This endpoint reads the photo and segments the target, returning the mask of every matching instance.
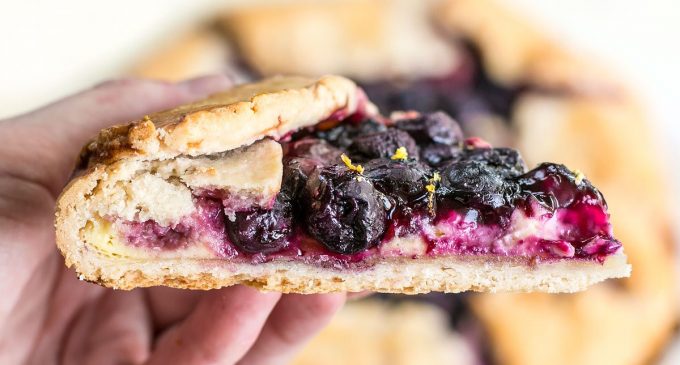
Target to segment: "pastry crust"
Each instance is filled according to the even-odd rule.
[[[265,137],[279,138],[296,129],[315,124],[334,115],[349,115],[362,108],[368,113],[375,112],[361,92],[351,80],[337,76],[324,76],[319,79],[289,76],[268,78],[256,83],[239,85],[225,92],[216,94],[204,100],[166,111],[153,114],[127,125],[120,125],[104,130],[84,149],[81,159],[91,164],[106,163],[122,159],[168,159],[180,155],[195,156],[223,152],[243,146]]]
[[[119,289],[129,289],[159,285],[189,289],[211,289],[238,284],[253,286],[263,291],[310,294],[315,293],[371,291],[389,293],[417,294],[434,291],[454,293],[468,290],[490,292],[528,292],[569,293],[583,290],[593,284],[612,278],[629,276],[630,270],[624,254],[618,253],[608,258],[604,264],[589,261],[569,260],[533,265],[526,259],[477,256],[456,256],[408,258],[383,258],[373,262],[362,263],[365,267],[355,267],[350,270],[327,267],[296,261],[277,260],[256,264],[232,262],[219,259],[191,260],[159,260],[147,261],[116,258],[101,258],[82,261],[78,266],[80,279]]]

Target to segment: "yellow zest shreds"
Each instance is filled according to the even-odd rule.
[[[441,177],[439,173],[438,172],[434,172],[433,176],[431,181],[433,182],[437,182],[441,181]]]
[[[574,169],[573,172],[575,176],[575,181],[577,185],[581,184],[584,178],[585,180],[585,176],[580,170]]]
[[[391,157],[392,160],[401,160],[403,161],[408,159],[408,152],[406,148],[404,147],[398,147],[395,152]]]
[[[425,187],[428,193],[428,209],[431,216],[435,215],[434,203],[435,199],[436,185],[437,182],[441,181],[441,177],[438,172],[434,172],[433,177],[429,181],[429,183]]]
[[[363,166],[359,165],[353,165],[350,158],[347,155],[343,154],[341,156],[342,161],[344,162],[347,167],[347,168],[360,174],[363,174],[364,170]]]
[[[143,118],[143,121],[146,122],[150,122],[151,120],[149,116],[147,115],[146,114]]]

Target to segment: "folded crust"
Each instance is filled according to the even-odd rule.
[[[272,77],[255,83],[240,85],[222,93],[215,94],[204,100],[147,116],[141,120],[103,130],[83,151],[82,160],[88,163],[107,163],[124,158],[149,159],[168,159],[180,155],[195,156],[223,152],[243,146],[265,137],[279,138],[296,129],[315,124],[334,115],[350,115],[362,107],[368,112],[374,112],[362,93],[351,80],[337,76],[325,76],[317,79],[301,77]]]

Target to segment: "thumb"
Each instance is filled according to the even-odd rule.
[[[8,172],[17,177],[37,183],[48,189],[53,196],[58,195],[69,176],[81,147],[101,129],[116,124],[138,119],[147,114],[166,109],[201,98],[231,86],[230,80],[224,76],[207,76],[175,84],[159,81],[132,79],[109,81],[56,102],[30,113],[0,122],[0,134],[12,136],[11,142],[0,145],[0,172]]]

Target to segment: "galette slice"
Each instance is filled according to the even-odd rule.
[[[82,279],[121,289],[157,285],[185,288],[207,289],[243,283],[265,290],[304,293],[368,290],[403,293],[478,291],[524,291],[573,292],[605,279],[629,276],[630,269],[620,243],[613,237],[605,200],[583,175],[558,164],[543,163],[529,172],[516,150],[492,147],[479,138],[464,138],[457,123],[445,113],[398,112],[389,117],[379,115],[360,89],[347,79],[330,75],[319,79],[280,77],[242,86],[197,103],[153,115],[134,123],[105,130],[83,150],[82,160],[87,169],[66,188],[59,200],[56,222],[57,242],[69,266],[74,265]]]

